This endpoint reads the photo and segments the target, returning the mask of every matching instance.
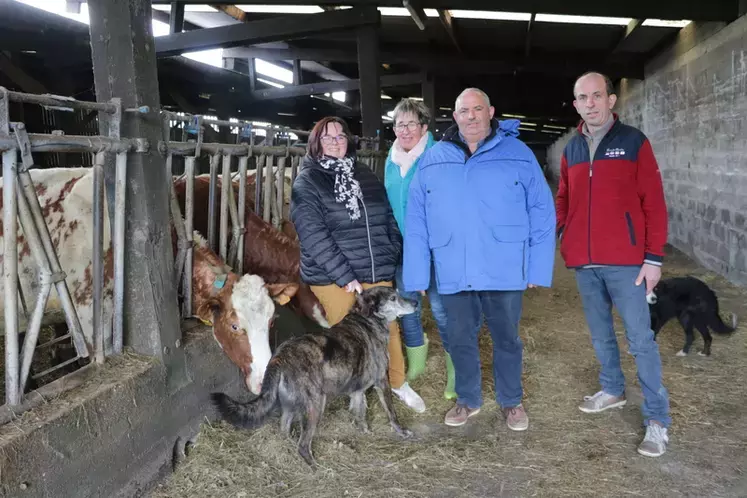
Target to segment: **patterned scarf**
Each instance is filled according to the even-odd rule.
[[[345,204],[351,220],[356,220],[360,218],[360,209],[358,199],[362,199],[362,194],[359,182],[353,177],[353,170],[355,162],[354,158],[349,156],[338,158],[327,156],[323,156],[318,162],[324,169],[336,172],[334,190],[336,202]]]

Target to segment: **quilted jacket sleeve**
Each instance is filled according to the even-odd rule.
[[[334,281],[336,285],[343,287],[357,278],[351,266],[334,240],[325,222],[321,198],[317,189],[311,180],[310,175],[299,174],[293,186],[291,197],[290,216],[298,234],[302,252],[312,258],[317,265],[325,271],[330,280]]]

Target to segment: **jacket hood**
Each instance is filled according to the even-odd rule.
[[[494,117],[491,121],[491,130],[488,136],[486,137],[485,142],[491,141],[497,134],[504,138],[509,136],[516,137],[520,134],[518,129],[521,124],[520,120],[514,119],[499,120]],[[444,132],[442,140],[455,142],[461,142],[459,135],[459,129],[457,124],[454,124]]]

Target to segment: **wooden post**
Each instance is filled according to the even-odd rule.
[[[174,390],[187,381],[183,349],[179,347],[181,335],[176,289],[173,284],[174,261],[169,210],[169,186],[164,160],[159,154],[157,145],[162,136],[155,48],[151,25],[152,14],[149,0],[100,0],[89,4],[92,57],[97,100],[103,102],[115,97],[121,98],[123,109],[149,106],[149,114],[123,112],[120,132],[122,138],[137,137],[148,139],[150,146],[149,153],[130,153],[127,164],[125,227],[126,250],[124,255],[126,272],[124,286],[124,344],[139,353],[157,357],[165,364],[170,385]],[[105,168],[105,180],[108,199],[112,199],[115,181],[113,162],[109,161]],[[102,120],[101,133],[106,136],[109,132],[106,120]]]

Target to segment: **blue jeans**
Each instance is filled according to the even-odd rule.
[[[635,359],[638,380],[642,388],[643,400],[642,412],[646,426],[652,418],[667,427],[671,424],[668,393],[662,382],[662,369],[658,346],[651,328],[649,308],[645,298],[646,290],[645,282],[638,286],[634,284],[641,267],[617,266],[577,269],[576,274],[577,283],[596,356],[601,365],[599,379],[603,391],[614,396],[621,396],[625,390],[625,380],[620,361],[620,353],[613,325],[612,305],[616,307],[623,321],[630,352]]]
[[[441,296],[447,316],[447,328],[451,355],[455,370],[455,388],[457,395],[457,403],[476,408],[482,406],[481,377],[481,368],[478,343],[478,335],[484,314],[493,340],[493,372],[496,394],[496,401],[504,408],[515,407],[521,403],[523,392],[521,380],[522,368],[523,344],[518,333],[519,322],[522,310],[523,291],[469,291]]]
[[[424,345],[423,329],[421,320],[422,304],[422,297],[419,292],[408,292],[404,291],[403,277],[403,270],[402,265],[398,265],[396,272],[396,285],[401,296],[405,298],[410,299],[417,303],[416,311],[410,314],[401,317],[402,330],[405,346],[410,347],[416,347]],[[431,274],[430,285],[426,292],[429,299],[432,314],[437,326],[441,339],[444,350],[449,353],[448,339],[446,333],[446,316],[442,304],[441,297],[438,293],[435,272],[435,266],[431,263]]]

